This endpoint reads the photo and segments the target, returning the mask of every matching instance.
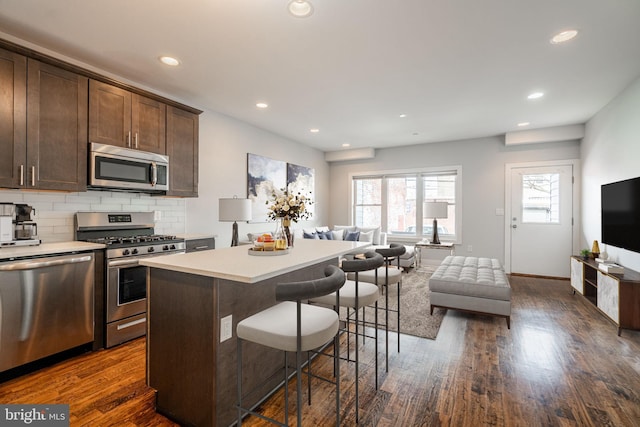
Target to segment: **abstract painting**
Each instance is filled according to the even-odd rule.
[[[254,154],[248,153],[247,161],[248,185],[248,197],[252,202],[252,222],[267,222],[268,205],[267,202],[271,200],[273,192],[287,187],[287,162],[276,160]]]
[[[287,163],[287,187],[289,194],[294,194],[299,192],[303,195],[309,197],[313,200],[315,199],[314,190],[314,169],[308,167]],[[313,215],[314,211],[314,205],[311,204],[306,207],[307,211]]]

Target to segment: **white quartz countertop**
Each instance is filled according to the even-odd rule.
[[[106,245],[77,241],[69,241],[67,242],[45,243],[35,246],[8,246],[0,247],[0,260],[4,260],[22,257],[29,257],[60,254],[81,251],[103,249]]]
[[[293,248],[286,255],[272,256],[257,256],[249,255],[248,250],[251,246],[246,245],[192,253],[168,255],[143,259],[139,261],[141,265],[162,269],[217,278],[221,278],[246,283],[254,283],[321,262],[334,259],[355,249],[370,246],[370,243],[360,242],[302,239],[297,239]]]

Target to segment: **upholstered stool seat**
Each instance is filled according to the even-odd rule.
[[[378,267],[377,271],[371,270],[360,273],[359,277],[361,281],[373,284],[380,286],[385,286],[388,284],[392,284],[398,283],[402,281],[402,270],[391,266],[388,270],[388,283],[387,282],[387,266]],[[347,276],[348,279],[352,280],[354,276],[354,273],[349,273]]]
[[[297,347],[296,303],[288,301],[275,305],[244,320],[237,325],[237,336],[242,339],[281,350],[295,352]],[[337,334],[339,327],[339,317],[335,311],[312,305],[304,304],[301,307],[301,315],[304,320],[301,326],[301,350],[306,351],[317,348],[327,343]],[[335,303],[335,293],[330,299]]]
[[[360,282],[357,284],[352,280],[347,280],[340,290],[340,304],[344,307],[356,308],[365,307],[373,304],[377,301],[379,294],[379,288],[372,283]],[[333,305],[335,302],[335,295],[330,294],[322,297],[314,298],[312,302],[329,305]],[[356,297],[356,285],[357,287],[357,296]]]

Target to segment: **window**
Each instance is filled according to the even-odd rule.
[[[353,182],[354,208],[354,213],[355,219],[354,224],[364,227],[377,226],[381,224],[382,219],[382,178],[356,178]]]
[[[522,223],[548,223],[559,224],[559,188],[560,174],[556,173],[544,173],[542,174],[533,174],[523,175],[522,180]]]
[[[433,218],[423,218],[423,207],[425,202],[447,202],[447,218],[438,218],[438,231],[440,238],[449,241],[458,241],[460,237],[460,184],[461,166],[442,169],[392,173],[379,175],[353,176],[353,224],[362,227],[379,227],[391,237],[400,240],[428,237],[432,236]]]

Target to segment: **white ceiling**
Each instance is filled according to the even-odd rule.
[[[343,143],[351,143],[351,148],[384,147],[497,135],[519,130],[517,122],[531,122],[529,129],[584,123],[640,75],[640,0],[312,0],[316,12],[304,20],[287,14],[287,0],[0,0],[0,29],[4,33],[81,61],[201,109],[216,111],[324,151],[340,150]],[[564,45],[551,45],[548,40],[556,33],[569,28],[581,30],[577,38]],[[183,62],[178,68],[169,68],[158,61],[159,55],[173,55]],[[531,101],[525,98],[531,91],[545,91],[543,99]],[[269,103],[269,109],[259,110],[254,105],[260,101]],[[320,133],[310,134],[309,128],[320,128]]]

